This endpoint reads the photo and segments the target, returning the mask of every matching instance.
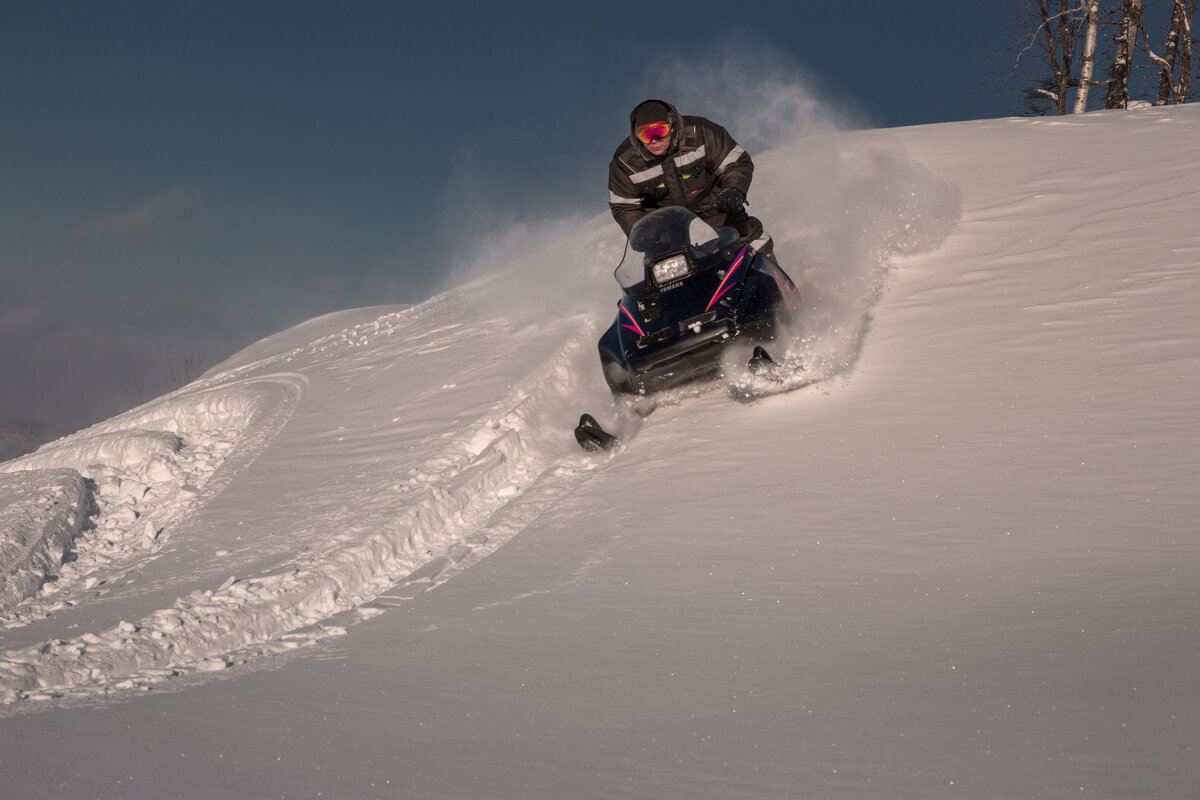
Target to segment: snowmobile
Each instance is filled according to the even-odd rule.
[[[614,273],[622,292],[615,319],[599,340],[598,349],[604,377],[614,395],[643,395],[673,387],[719,372],[728,346],[737,340],[758,343],[748,366],[753,372],[774,362],[762,344],[773,339],[778,325],[785,325],[800,303],[796,285],[773,259],[742,241],[732,227],[715,228],[684,207],[666,207],[651,212],[632,227],[624,256]],[[608,449],[617,441],[585,413],[576,430],[576,438],[586,450]]]

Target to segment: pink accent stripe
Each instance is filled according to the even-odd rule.
[[[644,332],[641,328],[637,321],[625,306],[622,301],[619,305],[620,310],[624,315],[632,324],[622,324],[623,327],[636,333],[640,336],[645,336]]]
[[[712,306],[732,288],[732,280],[742,263],[749,246],[747,244],[739,253],[731,265],[722,282],[706,307],[706,311],[711,310]]]

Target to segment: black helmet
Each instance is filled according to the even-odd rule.
[[[670,106],[662,101],[652,99],[644,101],[635,108],[631,115],[631,121],[635,130],[638,126],[661,121],[670,122],[671,110]]]

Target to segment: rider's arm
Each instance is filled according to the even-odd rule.
[[[621,166],[620,161],[614,158],[609,171],[609,205],[612,215],[627,236],[634,224],[648,212],[643,208],[643,198]]]
[[[748,194],[753,175],[754,166],[750,156],[722,126],[707,121],[702,129],[705,142],[706,158],[709,166],[717,176],[717,187],[722,188],[732,187],[741,190],[744,194]]]

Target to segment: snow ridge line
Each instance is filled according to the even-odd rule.
[[[587,325],[493,406],[481,421],[453,440],[446,451],[417,472],[435,477],[418,479],[394,520],[364,537],[355,529],[337,536],[326,550],[308,553],[270,574],[242,579],[231,577],[215,590],[197,591],[135,624],[124,621],[112,629],[0,655],[0,702],[10,705],[26,699],[82,699],[132,689],[145,689],[174,677],[200,671],[219,670],[346,632],[338,625],[320,624],[336,613],[357,609],[440,558],[462,562],[461,554],[486,541],[489,553],[521,529],[511,524],[491,540],[476,534],[496,513],[520,498],[565,451],[559,435],[537,435],[537,417],[555,402],[569,397],[576,386],[571,361],[593,334],[594,323]]]

